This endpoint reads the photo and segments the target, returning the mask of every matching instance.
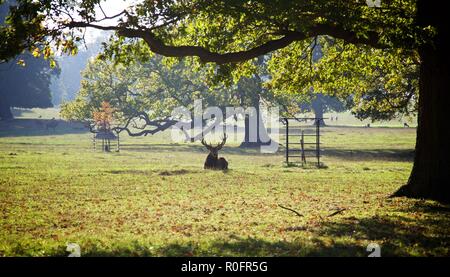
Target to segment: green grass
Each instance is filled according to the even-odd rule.
[[[395,119],[387,121],[375,122],[370,121],[372,120],[360,120],[356,118],[349,112],[343,112],[341,113],[325,113],[323,118],[328,118],[327,124],[331,125],[335,125],[354,126],[361,127],[369,124],[373,127],[403,127],[405,122],[412,127],[417,127],[417,120],[416,116],[406,116],[400,119]],[[331,121],[331,116],[335,117],[338,116],[338,121]]]
[[[57,108],[37,108],[29,109],[17,108],[13,108],[12,111],[15,117],[18,118],[36,118],[49,119],[53,118],[57,119],[60,118],[59,109]]]
[[[231,163],[229,172],[202,170],[206,153],[200,144],[170,144],[168,133],[142,138],[121,138],[123,144],[121,153],[104,153],[92,151],[90,135],[68,126],[62,127],[55,132],[30,129],[18,119],[14,128],[0,130],[0,256],[64,256],[67,242],[79,243],[83,256],[225,256],[367,256],[366,247],[372,242],[380,244],[382,256],[450,256],[450,208],[431,201],[388,197],[407,181],[412,165],[412,153],[415,137],[415,129],[388,128],[325,128],[322,140],[326,149],[323,161],[327,168],[284,166],[283,148],[276,154],[260,154],[255,150],[239,149],[236,144],[227,144],[222,154]],[[277,206],[281,205],[297,210],[301,216]],[[328,216],[338,210],[344,210],[333,216]]]

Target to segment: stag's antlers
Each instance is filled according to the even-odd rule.
[[[217,145],[217,150],[219,150],[223,147],[226,142],[227,138],[227,136],[225,133],[224,136],[222,138],[222,142]]]
[[[217,146],[212,146],[212,145],[210,142],[209,144],[205,142],[204,138],[202,138],[201,143],[209,150],[214,149],[218,150],[222,149],[222,148],[225,144],[227,139],[227,135],[225,133],[224,136],[222,138],[222,142],[218,143]]]
[[[212,147],[212,145],[211,144],[207,144],[204,139],[203,137],[201,141],[202,145],[204,145],[209,151]]]

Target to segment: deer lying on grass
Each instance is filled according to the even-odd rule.
[[[225,135],[222,140],[223,141],[216,146],[212,146],[211,144],[207,144],[203,138],[201,142],[209,151],[209,153],[205,161],[204,165],[204,169],[225,170],[229,169],[228,168],[228,162],[222,157],[218,158],[218,151],[222,149],[222,148],[226,142],[227,136]]]

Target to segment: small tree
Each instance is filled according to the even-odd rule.
[[[112,126],[114,118],[114,114],[115,110],[107,101],[103,101],[99,110],[93,112],[92,119],[93,117],[93,122],[90,126],[90,130],[95,134],[94,142],[97,138],[102,140],[102,151],[109,152],[111,148],[110,143],[111,139],[117,139],[117,136],[113,133],[114,129]]]
[[[99,111],[94,111],[93,113],[93,117],[94,123],[97,127],[100,132],[111,132],[111,128],[113,120],[113,114],[115,110],[106,100],[101,103],[101,107]]]

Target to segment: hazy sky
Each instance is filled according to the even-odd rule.
[[[107,0],[100,3],[107,16],[111,16],[119,13],[134,3],[139,2],[135,0]],[[87,44],[94,42],[99,36],[103,36],[107,33],[104,31],[91,28],[87,28],[85,38]],[[103,25],[113,25],[118,21],[114,20],[106,20],[100,24]],[[97,8],[96,12],[98,16],[103,16],[102,12]]]

